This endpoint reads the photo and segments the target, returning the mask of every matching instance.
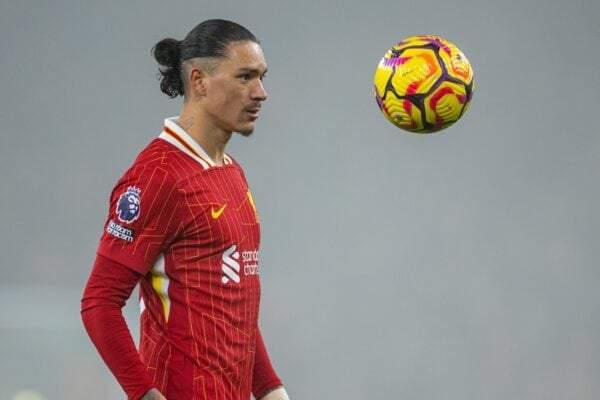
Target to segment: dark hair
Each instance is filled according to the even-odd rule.
[[[173,98],[179,95],[184,96],[184,83],[182,77],[182,63],[189,59],[201,57],[208,57],[221,58],[226,57],[227,47],[231,42],[246,41],[259,42],[257,38],[246,28],[234,22],[220,19],[212,19],[200,23],[188,33],[184,40],[180,41],[170,38],[166,38],[158,42],[152,49],[152,53],[159,64],[160,87],[162,92]]]

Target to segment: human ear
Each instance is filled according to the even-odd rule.
[[[190,87],[193,93],[200,95],[202,97],[206,95],[206,81],[207,75],[205,71],[199,68],[192,68],[189,75],[190,83]]]

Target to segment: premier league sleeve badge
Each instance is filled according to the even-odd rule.
[[[140,213],[140,196],[141,190],[137,188],[133,187],[128,187],[127,191],[122,194],[119,198],[116,205],[116,213],[119,220],[120,221],[128,224],[134,222],[139,217]]]

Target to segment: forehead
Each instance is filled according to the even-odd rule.
[[[251,41],[246,41],[242,42],[233,42],[228,45],[226,59],[225,57],[221,63],[224,68],[243,69],[254,69],[260,71],[266,71],[267,67],[266,61],[261,47],[259,44]]]

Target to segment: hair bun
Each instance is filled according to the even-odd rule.
[[[180,76],[180,42],[175,39],[167,38],[160,41],[153,47],[152,52],[156,60],[161,66],[159,69],[159,75],[161,91],[172,98],[180,95],[184,96],[184,90],[183,83]]]
[[[179,63],[179,58],[180,52],[179,45],[179,41],[175,39],[171,38],[165,38],[157,43],[154,47],[152,51],[155,58],[159,64],[168,67],[177,67]]]

